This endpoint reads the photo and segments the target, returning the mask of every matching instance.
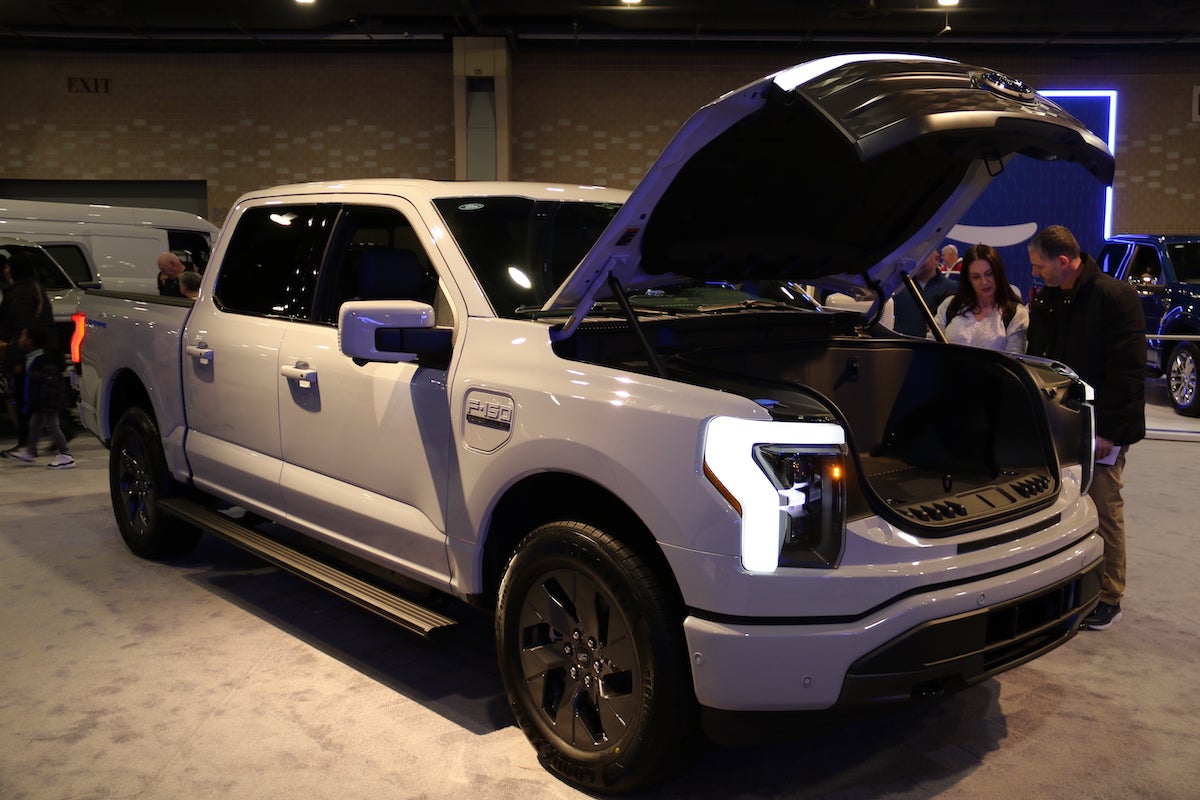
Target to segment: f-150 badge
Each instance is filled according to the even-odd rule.
[[[510,439],[515,404],[510,396],[479,390],[470,390],[465,397],[465,413],[464,442],[468,447],[485,452],[493,452]]]

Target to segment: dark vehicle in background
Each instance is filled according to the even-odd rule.
[[[1200,397],[1197,393],[1197,366],[1200,356],[1197,342],[1200,338],[1200,235],[1119,234],[1108,239],[1098,255],[1097,262],[1103,271],[1134,286],[1141,299],[1145,313],[1148,337],[1148,367],[1167,378],[1170,401],[1177,413],[1188,416],[1200,416]]]

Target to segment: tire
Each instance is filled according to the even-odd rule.
[[[552,522],[537,528],[522,541],[504,571],[496,613],[496,636],[502,680],[517,722],[533,745],[543,766],[563,781],[593,793],[622,793],[662,778],[690,748],[699,726],[682,628],[682,614],[673,595],[646,562],[613,536],[580,522]]]
[[[1197,368],[1200,363],[1200,351],[1193,342],[1181,342],[1171,353],[1167,368],[1168,392],[1172,405],[1177,413],[1187,416],[1200,416],[1200,396],[1197,392]]]
[[[169,476],[156,422],[144,409],[134,407],[125,412],[114,429],[109,456],[109,473],[110,493],[116,521],[123,539],[132,552],[143,558],[156,559],[180,555],[193,550],[201,535],[201,531],[160,510],[158,504],[160,500],[179,494],[183,488]]]

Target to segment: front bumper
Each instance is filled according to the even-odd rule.
[[[1082,618],[1097,602],[1103,561],[1101,539],[1093,532],[1064,550],[1011,571],[906,595],[860,619],[777,624],[770,620],[711,620],[689,615],[685,627],[697,696],[703,707],[735,711],[811,710],[930,696],[971,685],[1054,649],[1074,636]]]

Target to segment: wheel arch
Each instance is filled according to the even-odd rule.
[[[116,426],[127,410],[136,407],[143,408],[157,423],[157,418],[150,393],[141,379],[135,372],[129,369],[122,369],[114,375],[109,388],[105,418],[105,440],[110,443]]]
[[[545,472],[526,477],[509,488],[497,502],[489,522],[482,555],[482,606],[494,608],[505,565],[521,539],[539,525],[556,520],[574,520],[601,527],[633,550],[660,575],[682,609],[682,595],[661,547],[648,528],[631,507],[609,490],[584,477],[563,472]]]
[[[1200,333],[1200,319],[1197,315],[1197,310],[1193,303],[1187,302],[1183,303],[1177,303],[1165,311],[1159,323],[1159,335],[1183,335]],[[1175,343],[1167,342],[1163,344],[1173,347]]]

